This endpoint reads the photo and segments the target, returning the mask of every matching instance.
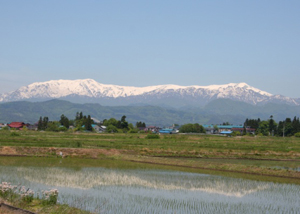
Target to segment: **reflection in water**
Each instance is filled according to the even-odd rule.
[[[300,172],[300,167],[293,168],[280,166],[274,166],[276,167],[271,167],[269,168],[278,169],[282,169],[294,171]]]
[[[58,188],[60,193],[59,201],[76,207],[93,211],[101,210],[101,213],[296,213],[300,210],[299,195],[300,189],[299,185],[278,184],[217,176],[206,175],[202,174],[170,171],[154,170],[133,170],[117,169],[95,168],[83,168],[80,170],[75,170],[68,168],[51,167],[46,168],[36,167],[8,167],[0,166],[0,181],[8,181],[14,184],[21,184],[36,190],[50,188]]]

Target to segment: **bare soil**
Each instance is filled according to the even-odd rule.
[[[51,156],[55,155],[59,156],[62,154],[63,157],[80,157],[97,158],[102,155],[109,156],[120,155],[121,151],[114,149],[99,149],[77,148],[61,148],[49,147],[51,148],[45,147],[13,147],[5,146],[1,148],[0,149],[0,155],[3,156]]]

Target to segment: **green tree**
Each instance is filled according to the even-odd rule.
[[[54,122],[48,122],[47,127],[45,130],[48,131],[52,131],[56,132],[59,131],[59,127],[60,123],[56,121],[52,121]]]
[[[48,118],[49,117],[44,117],[43,119],[41,116],[38,122],[38,130],[46,130],[48,126],[48,121],[49,123]]]
[[[129,129],[134,129],[134,127],[132,123],[129,123],[128,126]]]
[[[48,117],[44,117],[43,120],[43,130],[46,130],[47,129],[49,120]]]
[[[111,133],[117,133],[118,131],[117,127],[115,127],[115,126],[110,124],[110,125],[107,126],[106,131],[106,132]]]
[[[193,124],[189,123],[190,124],[185,124],[180,127],[179,131],[182,133],[206,133],[206,132],[203,126],[198,124],[198,123]]]
[[[216,125],[213,126],[215,132],[218,132],[219,131],[219,127]]]
[[[293,128],[291,118],[286,118],[285,123],[285,136],[292,136],[293,134]]]
[[[261,121],[257,130],[258,135],[260,133],[265,136],[268,136],[269,134],[269,122],[267,121]]]
[[[300,138],[300,132],[297,132],[297,134],[296,132],[294,136],[298,138]]]
[[[141,128],[141,127],[145,128],[146,126],[147,125],[143,122],[139,121],[140,122],[136,122],[136,128]]]
[[[299,132],[300,132],[300,125],[299,116],[298,118],[295,116],[292,122],[293,132],[293,134],[295,134]]]
[[[121,129],[125,129],[128,130],[128,122],[126,121],[126,117],[127,116],[123,115],[120,122],[120,127]]]
[[[111,119],[105,120],[103,121],[103,125],[106,126],[112,125],[116,127],[117,127],[117,125],[118,121],[114,118],[109,118]]]
[[[38,122],[38,130],[44,130],[43,127],[43,120],[41,116]]]
[[[247,118],[244,124],[246,127],[249,127],[257,130],[261,121],[260,118],[256,119],[249,119]]]
[[[78,111],[76,114],[75,121],[76,121],[80,120],[80,116]]]
[[[70,125],[69,119],[63,114],[62,113],[61,117],[60,121],[59,121],[61,125],[67,128],[69,128],[69,123]]]
[[[84,125],[86,130],[91,131],[93,130],[92,126],[92,122],[93,122],[90,115],[88,115],[88,116],[85,120],[85,121]]]
[[[273,137],[274,135],[274,134],[277,130],[276,129],[277,125],[273,119],[273,115],[271,115],[269,121],[268,120],[269,124],[269,132]]]

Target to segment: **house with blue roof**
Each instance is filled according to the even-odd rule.
[[[243,126],[241,125],[216,125],[210,124],[212,125],[202,125],[206,131],[207,134],[230,134],[232,133],[234,129],[243,129]]]
[[[91,125],[94,131],[95,130],[97,132],[101,133],[106,131],[106,126],[98,126],[97,124],[93,124]],[[82,128],[85,128],[85,125],[83,125]]]
[[[159,134],[174,134],[178,132],[174,129],[164,128],[166,129],[161,129],[159,130]]]

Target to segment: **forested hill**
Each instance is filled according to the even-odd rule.
[[[49,117],[49,120],[59,120],[62,113],[70,119],[74,119],[77,112],[83,112],[83,113],[99,120],[114,118],[120,119],[125,114],[127,121],[134,124],[138,121],[146,122],[147,125],[159,125],[157,126],[171,125],[175,123],[199,122],[208,120],[199,114],[189,113],[184,111],[167,109],[161,107],[151,106],[120,106],[116,107],[106,106],[102,106],[99,104],[77,104],[66,101],[58,100],[50,100],[52,101],[38,102],[29,102],[23,101],[6,103],[0,104],[0,122],[6,123],[14,121],[20,121],[32,123],[37,122],[40,116],[45,116]]]
[[[203,107],[193,108],[187,108],[179,110],[154,106],[103,106],[99,104],[77,104],[61,100],[53,100],[42,102],[28,102],[24,101],[12,102],[0,104],[0,123],[8,123],[14,121],[21,121],[31,123],[37,122],[40,116],[44,117],[45,116],[49,117],[49,120],[59,120],[62,113],[70,119],[74,119],[77,112],[82,112],[86,115],[90,115],[94,118],[100,120],[112,118],[120,119],[125,114],[127,121],[134,124],[138,121],[144,121],[147,125],[168,126],[175,123],[180,124],[190,123],[211,124],[219,124],[227,121],[233,124],[242,124],[246,118],[255,118],[268,119],[272,114],[275,120],[283,120],[288,117],[300,116],[300,107],[278,104],[268,104],[261,106],[255,106],[241,102],[224,99],[219,99],[214,101],[213,101]]]

